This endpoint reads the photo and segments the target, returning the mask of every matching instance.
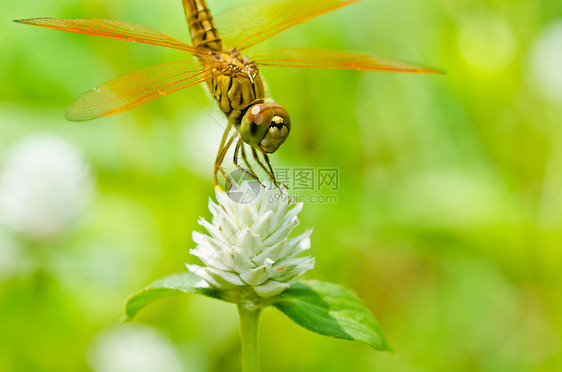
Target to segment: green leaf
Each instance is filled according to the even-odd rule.
[[[201,278],[188,271],[184,272],[173,274],[155,281],[144,289],[130,297],[127,301],[125,307],[125,313],[128,320],[132,319],[141,309],[156,300],[163,299],[167,299],[178,294],[189,293],[193,293],[202,295],[217,299],[220,299],[217,289],[196,287],[197,284],[201,282]]]
[[[350,291],[334,284],[318,281],[304,281],[295,283],[285,291],[276,297],[272,305],[278,309],[299,325],[318,334],[361,342],[381,351],[392,351],[384,337],[376,319],[361,301]]]

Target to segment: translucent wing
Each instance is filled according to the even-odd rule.
[[[158,31],[148,27],[121,21],[105,19],[66,19],[44,18],[36,18],[32,19],[17,20],[16,22],[26,24],[55,29],[64,31],[104,37],[172,48],[187,51],[197,55],[206,54],[204,52]]]
[[[133,71],[99,86],[79,96],[67,110],[66,119],[73,121],[81,121],[88,120],[125,111],[146,103],[165,95],[211,79],[219,75],[228,69],[228,65],[210,66],[195,66],[193,61],[178,61],[146,67]]]
[[[235,47],[242,50],[252,46],[273,36],[289,28],[321,15],[339,8],[361,0],[270,0],[266,1],[253,1],[222,13],[214,18],[222,40],[227,47]]]
[[[258,66],[272,66],[306,68],[341,69],[376,71],[385,71],[419,73],[441,73],[437,70],[423,67],[406,62],[402,62],[386,58],[368,54],[344,51],[340,51],[316,48],[287,48],[283,49],[258,51],[251,52],[250,59],[255,61]]]

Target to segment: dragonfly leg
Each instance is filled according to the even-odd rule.
[[[259,180],[258,178],[253,171],[254,170],[249,170],[245,169],[238,164],[238,154],[240,150],[241,146],[243,150],[243,148],[244,144],[242,139],[240,138],[237,143],[235,149],[233,159],[233,164],[240,170],[247,175],[255,180],[260,183],[261,186],[264,186]],[[247,162],[246,165],[248,165]]]
[[[246,156],[244,143],[241,144],[241,148],[240,150],[241,156],[247,168],[252,174],[256,175],[256,174],[248,160]],[[257,176],[256,177],[257,179]]]
[[[215,162],[214,167],[214,181],[215,185],[218,185],[217,174],[219,170],[220,166],[220,162],[219,161],[220,155],[224,147],[226,139],[230,130],[230,125],[231,127],[230,121],[229,123],[223,134]]]
[[[266,153],[262,151],[262,154],[270,171],[270,175],[272,179],[274,184],[279,188],[280,188],[280,186],[277,181],[275,177],[275,174],[270,162],[269,158]]]
[[[264,158],[266,159],[269,166],[269,170],[260,159],[255,147],[251,146],[253,157],[260,166],[272,180],[277,187],[277,182],[276,182],[274,174],[268,159],[264,153]]]
[[[229,185],[226,191],[229,192],[232,187],[232,183],[231,178],[227,176],[223,169],[221,165],[224,160],[225,157],[228,150],[232,144],[234,140],[238,134],[237,130],[230,138],[226,144],[220,157],[219,165],[219,169],[221,173],[225,178],[227,181]]]
[[[235,131],[231,136],[225,144],[226,137],[227,138],[231,128],[230,122],[223,135],[215,163],[214,168],[214,179],[215,185],[218,185],[217,174],[220,171],[225,178],[229,184],[228,190],[230,190],[232,183],[224,171],[221,165],[228,150],[232,144],[234,140],[238,134],[238,131]]]
[[[229,148],[233,142],[234,137],[238,134],[236,132],[229,140],[225,146],[218,160],[218,166],[217,164],[215,165],[221,173],[228,183],[227,193],[229,192],[232,186],[232,182],[230,178],[227,175],[221,165],[227,152]],[[215,172],[215,179],[216,177],[216,170]]]

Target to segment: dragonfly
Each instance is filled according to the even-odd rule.
[[[80,95],[69,107],[65,116],[70,121],[84,121],[126,111],[168,94],[202,83],[206,84],[212,96],[228,120],[220,143],[214,166],[214,183],[218,186],[218,173],[228,180],[223,165],[227,152],[234,145],[233,164],[244,173],[259,182],[258,176],[248,160],[246,146],[257,164],[277,186],[275,174],[269,158],[286,140],[291,130],[291,119],[286,109],[268,97],[259,68],[263,66],[294,68],[339,69],[433,74],[439,71],[409,63],[364,53],[314,48],[289,48],[255,51],[245,55],[248,49],[294,26],[361,0],[271,0],[242,4],[215,17],[212,16],[205,0],[182,0],[184,11],[191,40],[189,44],[149,27],[122,21],[106,19],[70,19],[42,18],[22,19],[15,22],[70,32],[122,40],[181,50],[193,56],[189,59],[154,65],[138,69],[107,82]]]

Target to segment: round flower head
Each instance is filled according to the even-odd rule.
[[[198,223],[207,229],[208,235],[193,231],[193,239],[197,245],[189,252],[197,257],[207,266],[187,265],[188,270],[201,278],[209,285],[232,295],[233,299],[242,299],[253,296],[266,297],[279,294],[305,272],[314,267],[314,259],[309,256],[296,258],[298,254],[310,248],[310,229],[298,236],[289,239],[290,232],[299,224],[298,214],[302,209],[302,203],[293,203],[285,188],[261,188],[253,200],[243,204],[232,200],[227,193],[216,187],[217,205],[210,199],[209,208],[213,216],[211,224],[202,217]]]
[[[171,340],[166,335],[155,329],[146,325],[128,323],[103,331],[96,336],[87,351],[87,361],[94,372],[179,372],[185,370]]]
[[[70,143],[59,137],[48,135],[34,135],[25,139],[6,152],[0,173],[0,222],[23,235],[36,240],[50,240],[61,236],[70,229],[90,199],[93,188],[93,182],[89,167],[84,161],[79,151]]]

